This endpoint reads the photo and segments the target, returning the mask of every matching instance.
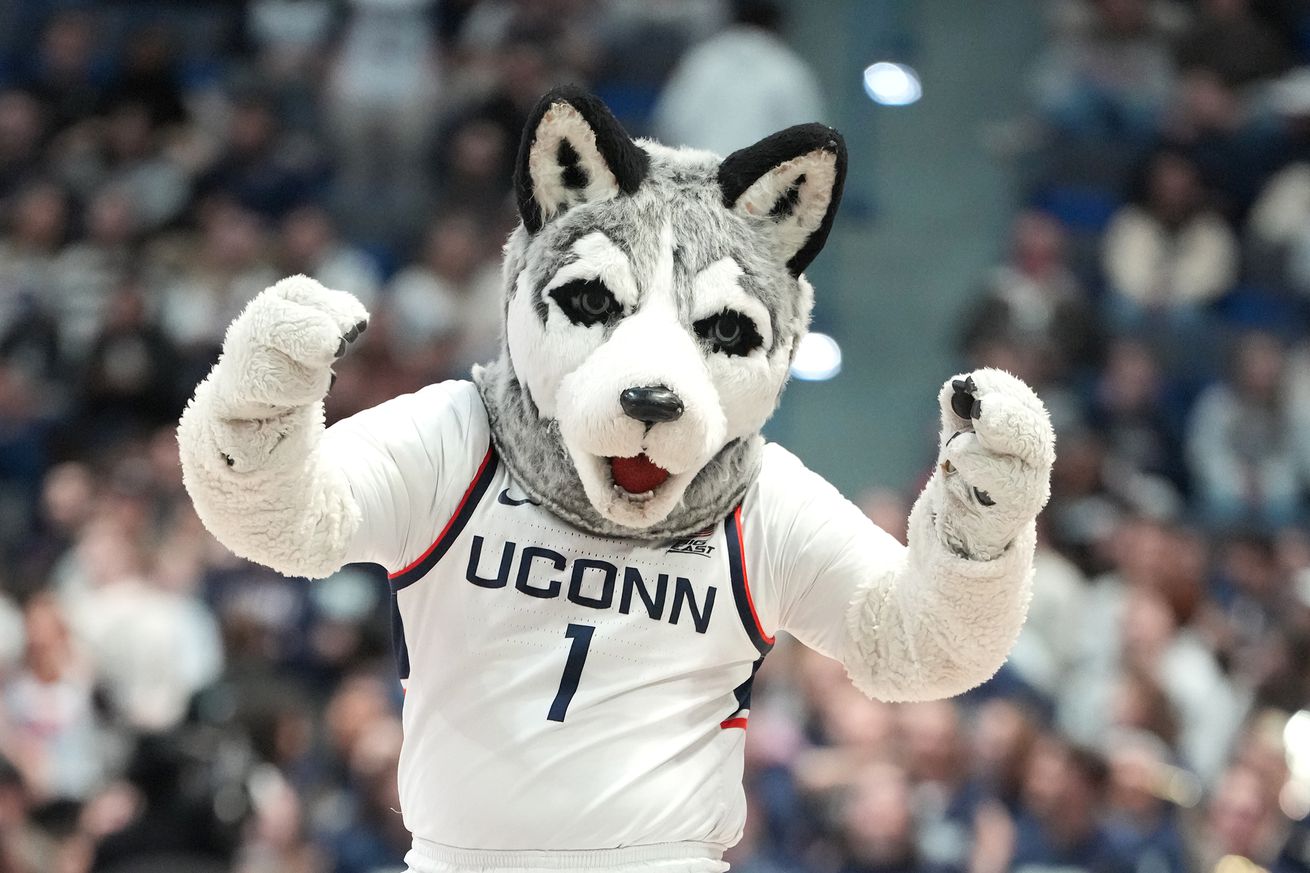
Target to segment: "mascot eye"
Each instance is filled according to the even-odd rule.
[[[623,309],[614,296],[602,282],[596,279],[588,280],[573,280],[548,292],[572,323],[586,326],[609,322]]]
[[[763,341],[753,321],[739,311],[727,310],[722,312],[695,322],[694,328],[698,336],[709,343],[715,352],[722,352],[731,356],[745,356],[761,346]]]

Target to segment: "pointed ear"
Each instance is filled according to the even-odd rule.
[[[605,200],[635,191],[645,177],[649,161],[647,153],[633,142],[606,106],[597,98],[574,86],[564,86],[547,93],[535,107],[524,130],[516,165],[514,182],[518,208],[526,229],[533,234],[548,221],[574,205]]]
[[[838,132],[822,124],[814,123],[790,127],[728,156],[720,165],[718,179],[725,206],[744,217],[769,222],[777,255],[794,275],[799,275],[822,249],[832,225],[841,197],[846,171],[847,155],[843,138]]]

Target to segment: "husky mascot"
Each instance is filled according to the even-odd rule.
[[[325,428],[323,406],[334,361],[368,324],[358,300],[300,275],[284,279],[256,297],[227,330],[223,355],[190,403],[178,429],[186,485],[207,528],[236,553],[289,575],[324,578],[348,562],[375,562],[390,572],[397,666],[406,689],[399,787],[412,871],[717,871],[744,827],[743,746],[754,674],[781,629],[842,664],[862,692],[894,702],[960,694],[995,673],[1019,632],[1029,599],[1036,516],[1048,497],[1054,438],[1044,406],[1024,383],[996,369],[962,374],[942,386],[940,462],[909,517],[908,549],[875,525],[793,455],[761,438],[811,314],[813,292],[803,273],[825,242],[840,200],[847,156],[841,135],[819,123],[791,127],[726,157],[630,139],[602,102],[567,87],[542,98],[524,133],[514,182],[521,221],[504,250],[505,340],[500,357],[465,380],[432,385]]]

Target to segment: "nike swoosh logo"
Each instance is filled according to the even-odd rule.
[[[511,498],[508,494],[508,489],[504,488],[498,496],[497,502],[503,505],[514,507],[521,506],[527,504],[536,506],[540,504],[528,497],[517,499]]]

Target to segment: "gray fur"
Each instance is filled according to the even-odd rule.
[[[535,408],[511,370],[507,353],[486,367],[476,367],[472,375],[488,410],[495,448],[527,495],[578,528],[598,535],[656,542],[684,538],[722,521],[739,504],[758,473],[762,458],[763,438],[758,435],[728,444],[701,470],[688,487],[679,506],[660,523],[641,530],[621,526],[601,516],[590,503],[560,437],[556,421],[539,419]]]
[[[808,292],[769,251],[768,218],[746,220],[725,208],[716,179],[719,157],[703,152],[669,149],[643,142],[651,157],[649,175],[633,195],[573,207],[531,235],[520,225],[506,244],[503,276],[507,291],[506,304],[517,291],[519,274],[527,273],[526,288],[539,314],[548,306],[542,289],[554,274],[575,257],[569,249],[578,238],[599,230],[627,253],[640,287],[654,270],[659,254],[659,229],[669,222],[673,227],[676,306],[686,328],[691,331],[691,279],[708,265],[729,256],[742,267],[741,287],[758,298],[771,314],[774,344],[797,342],[807,329],[812,301]],[[601,516],[589,501],[553,420],[544,420],[512,366],[507,344],[496,361],[474,370],[474,378],[488,411],[497,450],[528,494],[577,527],[601,535],[656,541],[685,537],[725,518],[739,502],[759,471],[763,438],[757,434],[729,443],[695,476],[677,507],[661,523],[639,530],[621,526]]]

